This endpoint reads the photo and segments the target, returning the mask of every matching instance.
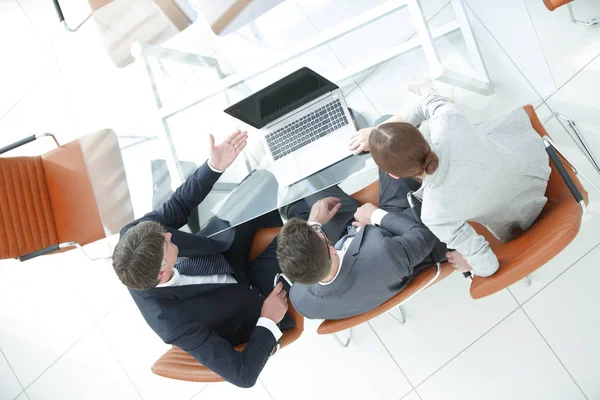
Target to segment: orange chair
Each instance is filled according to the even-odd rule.
[[[152,367],[153,373],[162,376],[173,379],[197,382],[218,382],[223,381],[223,378],[208,368],[201,364],[189,354],[174,345],[173,347],[157,360]],[[259,230],[254,238],[249,256],[249,262],[265,250],[279,232],[279,228],[269,228]],[[288,330],[284,331],[280,343],[280,349],[292,343],[299,338],[303,331],[304,323],[304,319],[290,304],[288,312],[295,322],[296,326]],[[235,349],[239,351],[243,350],[246,344],[237,345]]]
[[[529,229],[510,241],[505,243],[501,242],[492,235],[481,225],[472,222],[474,229],[486,238],[498,258],[500,265],[499,269],[494,275],[485,278],[479,277],[474,277],[470,287],[470,293],[472,298],[476,299],[485,297],[495,293],[527,277],[554,257],[568,245],[575,237],[579,231],[583,214],[588,203],[588,195],[572,169],[563,168],[566,161],[555,149],[547,133],[531,105],[523,107],[530,118],[533,127],[539,135],[543,137],[551,159],[551,173],[546,192],[548,202],[535,222]],[[569,180],[573,186],[569,188]]]
[[[411,299],[428,287],[440,281],[456,270],[447,262],[443,262],[426,268],[419,272],[403,290],[371,311],[352,317],[336,320],[326,320],[321,323],[317,330],[318,333],[323,335],[332,334],[334,339],[343,347],[347,347],[350,343],[351,339],[351,329],[356,326],[372,319],[386,312],[390,312],[396,308],[400,313],[400,319],[391,314],[400,324],[405,324],[406,318],[402,306],[405,302]],[[379,190],[378,181],[375,182],[351,196],[361,204],[369,202],[375,205],[379,205]],[[344,341],[339,338],[337,332],[348,331],[347,340]]]
[[[545,5],[550,11],[554,11],[557,8],[567,4],[571,21],[576,24],[586,26],[591,26],[600,23],[600,18],[595,18],[589,21],[585,21],[577,20],[574,15],[572,4],[571,4],[573,0],[543,0]]]
[[[134,219],[126,176],[117,138],[113,130],[101,130],[59,147],[40,156],[28,157],[0,157],[0,217],[3,227],[0,231],[0,259],[19,258],[22,262],[35,257],[64,249],[82,246],[117,233],[129,221]],[[0,155],[44,136],[54,137],[51,133],[31,136],[0,149]]]

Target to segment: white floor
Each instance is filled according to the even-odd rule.
[[[22,264],[15,261],[0,261],[0,400],[78,399],[245,399],[268,400],[355,398],[396,400],[501,399],[600,399],[600,317],[596,307],[600,302],[598,259],[600,255],[600,194],[589,186],[591,204],[578,237],[557,257],[533,274],[531,288],[519,284],[478,302],[468,296],[468,282],[456,273],[407,304],[408,323],[399,327],[390,316],[382,316],[357,328],[350,348],[340,349],[331,338],[316,335],[316,321],[307,321],[304,336],[268,362],[256,387],[244,391],[225,383],[201,384],[173,381],[153,375],[149,367],[167,348],[145,323],[108,262],[87,263],[78,252],[40,258]],[[67,33],[59,26],[50,0],[0,0],[0,147],[34,132],[56,132],[61,143],[101,127],[111,127],[120,135],[153,134],[159,131],[150,120],[153,101],[141,69],[135,64],[118,71],[106,55],[93,22],[88,22],[78,33]],[[573,118],[598,156],[600,150],[600,28],[571,25],[566,8],[548,12],[540,0],[466,0],[473,27],[496,92],[486,97],[456,88],[456,104],[474,123],[528,103],[534,103],[541,118],[556,110]],[[256,21],[264,42],[258,46],[248,39],[249,29],[215,40],[203,26],[194,26],[196,41],[209,53],[227,61],[231,71],[247,67],[263,55],[275,53],[383,1],[287,0]],[[372,121],[380,115],[392,112],[410,97],[403,89],[409,77],[428,74],[422,51],[417,50],[397,58],[343,85],[350,104]],[[407,39],[414,33],[405,9],[284,66],[276,74],[304,63],[325,75]],[[150,208],[149,160],[163,155],[161,147],[150,144],[124,150],[136,213]],[[198,133],[198,147],[178,148],[183,159],[199,161],[205,125],[218,134],[222,116],[209,120],[200,117],[210,113],[209,106],[198,106],[195,114],[173,121],[174,134]],[[548,122],[546,129],[584,175],[600,187],[600,178],[557,121]],[[470,69],[459,34],[436,41],[445,64]],[[422,0],[430,24],[441,25],[454,16],[446,0]],[[177,70],[175,82],[164,88],[178,95],[198,85],[191,71]],[[87,14],[86,1],[62,0],[68,20],[77,22]],[[596,0],[577,0],[574,5],[580,19],[600,16],[600,3]],[[40,143],[18,150],[10,155],[38,153],[49,145]],[[107,243],[97,243],[89,249],[99,254],[110,252]],[[347,184],[349,191],[361,183]]]

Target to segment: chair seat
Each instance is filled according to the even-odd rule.
[[[201,364],[186,352],[175,346],[174,346],[157,360],[152,367],[152,372],[163,377],[180,380],[198,382],[218,382],[223,381],[223,378],[208,368]],[[279,232],[280,228],[266,228],[257,231],[251,247],[249,257],[249,261],[251,261],[263,252],[273,240]],[[288,309],[288,313],[296,323],[295,327],[284,331],[280,343],[280,349],[292,343],[299,338],[303,331],[304,319],[290,304]],[[235,347],[236,351],[241,351],[245,348],[246,344],[242,344]]]
[[[402,304],[412,296],[427,286],[435,276],[437,272],[436,266],[432,265],[419,272],[404,289],[393,297],[369,312],[352,317],[336,320],[326,320],[321,323],[317,330],[318,334],[331,334],[345,330],[353,327],[370,320]],[[449,275],[456,269],[447,262],[443,262],[441,266],[440,274],[432,284],[435,284]]]

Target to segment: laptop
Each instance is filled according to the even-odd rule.
[[[280,187],[288,186],[305,178],[351,155],[348,146],[350,138],[356,131],[349,110],[339,87],[313,71],[305,67],[287,76],[224,110],[228,114],[260,130],[267,155],[272,160],[272,167],[268,169],[275,175]]]

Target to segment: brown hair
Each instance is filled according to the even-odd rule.
[[[154,287],[159,283],[158,276],[161,269],[164,255],[164,248],[165,238],[162,234],[166,231],[159,223],[151,221],[144,221],[129,229],[120,239],[113,252],[113,266],[117,275],[123,284],[130,288],[140,290],[150,289]]]
[[[434,173],[437,169],[439,164],[439,160],[437,156],[431,149],[429,145],[421,133],[417,128],[410,124],[402,122],[392,122],[383,124],[373,129],[369,137],[369,145],[372,156],[378,166],[384,171],[400,178],[414,177],[420,175],[424,172],[429,175]]]
[[[324,239],[318,236],[316,232],[304,221],[298,218],[291,218],[284,226],[279,233],[276,253],[281,271],[291,280],[298,283],[310,285],[318,283],[327,277],[331,270],[332,263]]]

